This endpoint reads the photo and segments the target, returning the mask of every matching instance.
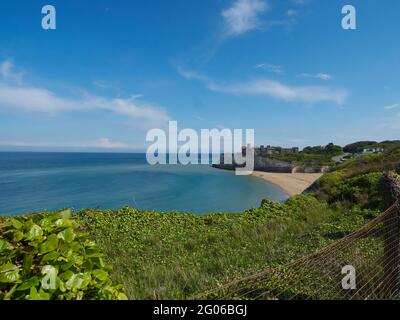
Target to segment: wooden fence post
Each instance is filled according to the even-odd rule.
[[[382,298],[387,299],[395,298],[395,295],[400,293],[400,206],[384,219],[384,257],[383,261],[384,271],[384,275],[382,287],[384,291]],[[384,200],[385,206],[385,210],[389,208],[400,199],[400,179],[393,171],[385,174],[380,181],[380,190]]]

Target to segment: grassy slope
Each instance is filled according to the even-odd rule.
[[[284,264],[328,243],[361,226],[377,212],[368,210],[335,210],[311,196],[299,196],[289,200],[286,204],[281,204],[265,201],[261,207],[238,215],[225,214],[200,216],[188,214],[169,213],[165,214],[127,208],[117,211],[107,211],[85,210],[79,214],[81,221],[102,250],[106,259],[114,268],[113,279],[125,285],[127,295],[132,299],[167,299],[186,298],[239,276],[248,274],[266,267]]]

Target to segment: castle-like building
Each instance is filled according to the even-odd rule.
[[[282,155],[297,154],[300,152],[298,147],[288,148],[268,146],[264,147],[262,144],[260,147],[254,147],[254,170],[257,171],[287,173],[301,172],[302,173],[318,173],[323,172],[329,169],[329,167],[315,165],[297,165],[289,161],[277,160],[273,155]],[[225,163],[225,155],[221,154],[219,164],[213,164],[213,167],[220,168],[218,169],[234,170],[238,165],[234,163]],[[246,147],[242,147],[242,156],[246,158],[247,150],[252,147],[250,145]],[[232,162],[233,155],[230,159]]]
[[[255,156],[264,157],[268,157],[274,155],[280,155],[295,154],[299,153],[299,149],[298,147],[288,148],[269,146],[271,145],[266,146],[266,147],[262,145],[259,147],[255,147],[254,150],[254,154]],[[248,147],[242,147],[242,155],[244,156],[246,155],[246,151]]]

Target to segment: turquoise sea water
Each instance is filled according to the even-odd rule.
[[[78,209],[96,207],[103,209],[115,209],[127,205],[142,209],[201,213],[216,212],[239,212],[252,207],[258,207],[263,198],[282,201],[288,197],[275,186],[257,178],[245,176],[236,176],[233,172],[218,170],[206,165],[193,165],[189,166],[175,165],[165,165],[151,166],[147,164],[144,154],[76,153],[40,153],[0,152],[0,214],[14,215],[45,210],[55,210],[67,207]]]

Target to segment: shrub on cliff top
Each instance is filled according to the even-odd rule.
[[[79,232],[77,223],[72,219],[70,209],[53,214],[41,214],[31,215],[15,218],[0,218],[0,300],[13,299],[45,300],[56,299],[62,300],[101,299],[127,299],[120,286],[114,286],[108,273],[109,269],[103,262],[102,257],[94,243],[87,238],[85,234]]]

